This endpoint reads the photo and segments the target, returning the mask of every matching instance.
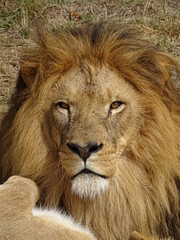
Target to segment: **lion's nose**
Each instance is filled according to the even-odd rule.
[[[97,152],[101,150],[103,146],[103,144],[98,145],[97,143],[88,143],[86,147],[82,147],[77,144],[73,143],[68,143],[67,145],[70,150],[74,153],[75,153],[80,156],[83,160],[85,163],[86,161],[92,154]]]

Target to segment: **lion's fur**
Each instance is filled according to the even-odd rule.
[[[128,239],[132,230],[163,237],[169,237],[180,238],[180,201],[179,196],[180,188],[180,117],[179,66],[174,58],[152,46],[146,40],[141,40],[136,31],[128,29],[103,25],[92,26],[71,30],[63,30],[57,33],[42,30],[38,32],[36,40],[38,46],[25,51],[22,60],[21,70],[18,79],[16,88],[11,100],[11,105],[8,113],[2,124],[2,129],[0,133],[0,170],[1,174],[0,179],[1,183],[11,176],[17,174],[31,178],[40,186],[42,195],[40,204],[51,207],[62,207],[78,221],[90,227],[99,239]],[[104,65],[127,83],[133,88],[132,97],[137,97],[140,108],[138,118],[129,122],[130,127],[136,131],[121,154],[119,161],[122,161],[110,182],[110,189],[94,199],[82,198],[71,193],[69,177],[62,166],[57,150],[58,139],[52,140],[51,135],[56,136],[52,127],[53,121],[48,112],[48,101],[52,100],[47,98],[47,106],[44,102],[55,82],[56,75],[65,76],[74,69],[83,67],[87,69],[96,68],[103,69]],[[176,79],[172,79],[170,74],[174,70],[177,74]],[[111,164],[115,164],[113,159]]]

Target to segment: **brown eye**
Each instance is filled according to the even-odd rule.
[[[124,103],[120,101],[117,101],[113,102],[110,106],[110,110],[118,109],[118,108]]]
[[[69,105],[67,103],[63,102],[58,102],[57,105],[58,108],[60,108],[64,109],[69,110]]]

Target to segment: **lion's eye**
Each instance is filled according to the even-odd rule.
[[[111,110],[119,108],[123,103],[120,101],[116,101],[114,102],[110,105],[110,109],[113,109]]]
[[[69,109],[69,105],[67,103],[63,102],[60,102],[56,104],[61,108],[65,109]]]
[[[120,112],[125,108],[125,103],[124,103],[120,101],[115,101],[111,103],[110,108],[110,112],[113,114]]]
[[[56,105],[59,110],[62,110],[60,109],[65,110],[69,110],[69,105],[67,103],[63,102],[58,102]]]

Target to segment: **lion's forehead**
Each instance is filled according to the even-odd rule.
[[[76,101],[87,99],[92,99],[96,102],[97,100],[103,104],[108,103],[121,97],[124,98],[128,98],[128,94],[132,96],[131,90],[132,92],[132,86],[128,83],[121,77],[117,75],[114,71],[105,66],[98,68],[91,66],[85,67],[87,68],[77,67],[72,69],[58,79],[54,84],[52,88],[52,92],[57,98],[60,97],[66,99],[71,102],[71,101],[76,99]]]

